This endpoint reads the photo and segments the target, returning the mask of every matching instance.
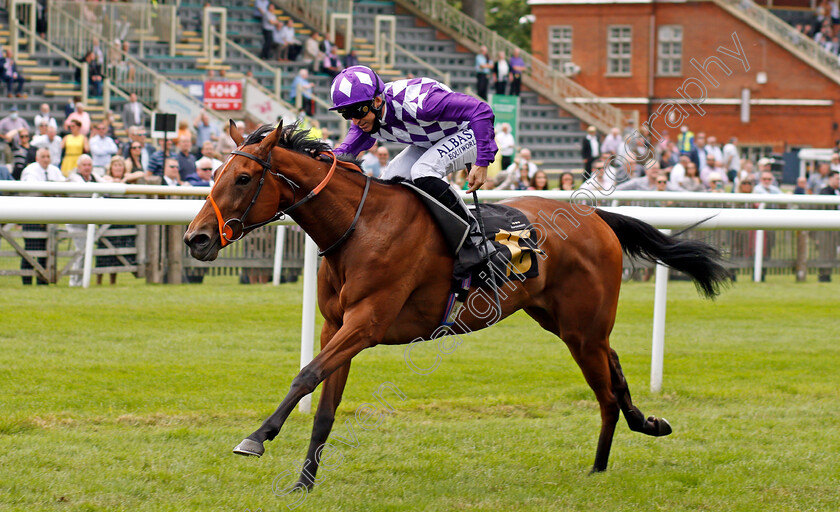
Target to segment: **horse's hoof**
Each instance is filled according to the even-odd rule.
[[[667,420],[663,418],[659,418],[657,423],[658,429],[658,436],[666,436],[672,433],[672,428],[670,424]]]
[[[234,448],[233,453],[246,456],[254,456],[259,457],[264,454],[265,450],[262,443],[257,442],[247,438]]]

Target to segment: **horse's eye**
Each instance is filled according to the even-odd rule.
[[[250,176],[246,174],[243,174],[237,177],[236,184],[239,185],[247,185],[251,180]]]

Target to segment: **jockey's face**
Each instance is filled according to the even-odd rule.
[[[370,133],[373,129],[376,115],[375,111],[371,110],[361,118],[351,118],[351,122],[359,127],[363,132]],[[379,96],[373,99],[373,106],[377,109],[379,109],[383,101]]]

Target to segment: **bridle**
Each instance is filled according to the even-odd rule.
[[[321,152],[318,157],[327,156],[332,162],[331,167],[324,179],[304,197],[284,210],[279,208],[272,217],[262,222],[246,225],[245,221],[251,209],[255,205],[266,179],[266,173],[281,179],[291,188],[293,195],[293,201],[297,196],[297,190],[301,188],[297,183],[280,172],[276,172],[271,169],[271,152],[269,151],[268,159],[264,160],[252,154],[238,149],[231,151],[231,156],[227,163],[236,155],[245,157],[258,163],[263,169],[257,189],[250,203],[241,216],[225,221],[221,212],[212,194],[213,188],[207,196],[214,210],[218,223],[222,248],[240,239],[248,232],[280,219],[284,217],[316,196],[325,188],[333,176],[338,165],[357,172],[362,173],[361,169],[353,163],[338,160],[332,151]],[[328,248],[318,253],[322,256],[328,254],[340,246],[351,235],[354,230],[367,196],[370,183],[370,177],[366,176],[364,192],[351,225],[339,239]],[[237,237],[234,227],[237,223],[241,226]],[[227,168],[226,164],[222,169],[216,181]]]

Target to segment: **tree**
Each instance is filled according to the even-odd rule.
[[[449,0],[449,3],[491,30],[495,31],[504,38],[527,51],[531,49],[531,23],[520,23],[520,19],[531,12],[526,0]]]

